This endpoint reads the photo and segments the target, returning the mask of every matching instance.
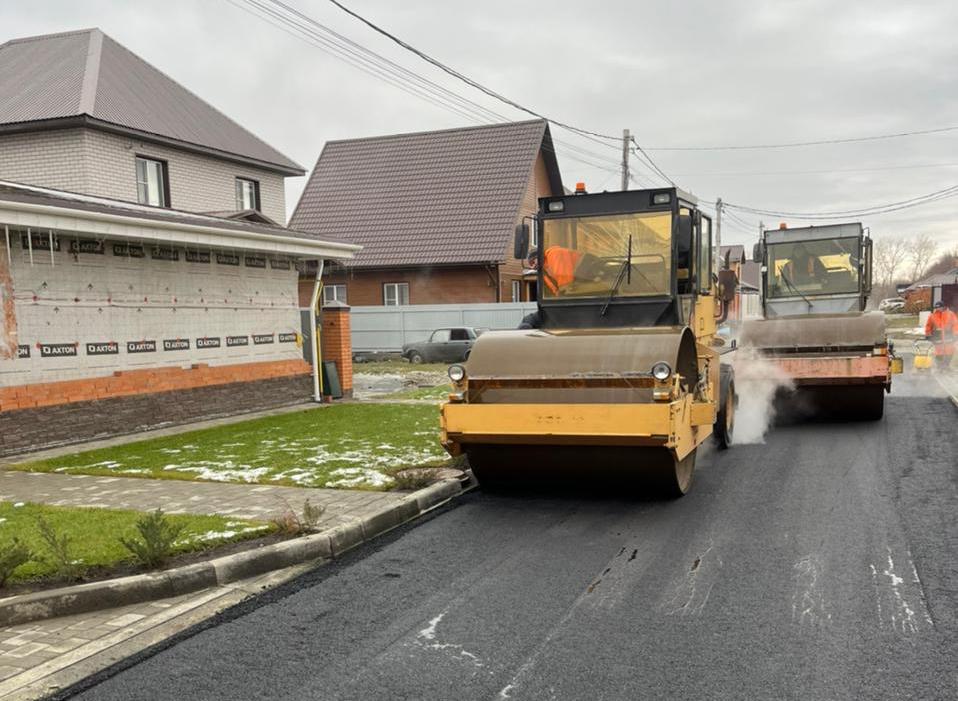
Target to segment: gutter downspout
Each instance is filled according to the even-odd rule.
[[[311,354],[313,361],[313,387],[314,401],[321,404],[322,400],[321,359],[321,353],[320,334],[316,323],[318,306],[322,289],[322,283],[321,279],[324,267],[324,259],[318,259],[317,267],[310,307],[310,320],[311,334],[314,340]]]

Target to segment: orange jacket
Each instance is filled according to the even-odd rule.
[[[575,280],[575,269],[582,255],[576,251],[559,246],[552,246],[544,251],[543,258],[544,262],[543,273],[543,279],[546,285],[555,295],[561,290]]]
[[[925,335],[932,337],[932,341],[936,341],[935,348],[936,355],[953,355],[955,351],[953,337],[958,335],[958,315],[946,308],[940,308],[933,311],[929,316],[925,326]],[[948,338],[949,334],[952,338]]]

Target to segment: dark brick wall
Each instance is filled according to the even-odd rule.
[[[0,457],[112,436],[136,433],[140,431],[300,403],[312,397],[312,378],[308,375],[294,376],[159,393],[4,412],[0,413]]]

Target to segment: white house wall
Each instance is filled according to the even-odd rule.
[[[70,253],[71,238],[60,236],[60,250],[51,254],[36,243],[32,261],[19,232],[11,231],[11,258],[8,274],[12,285],[3,286],[7,249],[0,233],[0,297],[13,294],[13,319],[0,314],[0,387],[109,375],[118,370],[171,366],[188,367],[196,362],[217,365],[302,358],[297,335],[300,329],[295,266],[287,259],[266,259],[266,269],[245,265],[245,257],[267,255],[238,252],[239,266],[217,263],[217,251],[204,250],[211,262],[187,262],[184,247],[176,247],[178,261],[155,260],[150,244],[143,244],[144,258],[115,255],[114,245],[125,245],[122,241],[105,240],[102,253]],[[154,340],[156,350],[134,354],[128,344]],[[97,354],[90,344],[116,344],[116,352]],[[188,350],[164,350],[164,341],[183,342],[188,342]],[[219,347],[197,348],[197,339],[219,339]],[[227,337],[247,337],[249,345],[227,346]],[[272,339],[272,343],[255,343],[253,335]],[[286,261],[289,270],[276,269]],[[20,352],[11,352],[12,341]]]

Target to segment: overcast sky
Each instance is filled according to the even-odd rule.
[[[343,0],[344,4],[476,80],[552,118],[605,134],[619,134],[627,126],[646,147],[776,143],[871,135],[958,126],[958,4],[951,0],[916,2],[763,1],[627,2],[416,1]],[[406,93],[333,57],[224,0],[166,0],[156,3],[109,0],[1,0],[0,39],[96,26],[310,170],[326,140],[471,125],[476,122]],[[958,184],[958,131],[857,144],[760,151],[649,152],[679,185],[703,198],[784,211],[844,210],[902,200]],[[529,117],[443,75],[335,8],[328,0],[286,0],[290,5],[356,41],[514,120]],[[590,142],[553,126],[564,183],[585,180],[591,190],[619,188],[617,147]],[[945,247],[958,247],[958,200],[957,196],[918,208],[863,219],[876,236],[930,233]],[[755,238],[760,217],[740,213],[724,229],[725,242],[748,243]],[[287,209],[292,212],[306,178],[287,180]],[[602,169],[572,159],[583,154],[562,144],[587,150]],[[639,184],[652,178],[638,167]]]

